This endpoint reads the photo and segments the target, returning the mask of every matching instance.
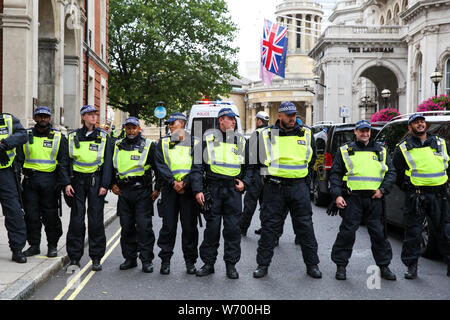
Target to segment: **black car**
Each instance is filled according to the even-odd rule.
[[[397,118],[386,124],[378,134],[375,139],[385,145],[389,154],[392,158],[396,145],[410,135],[408,129],[408,121],[409,115],[405,115]],[[406,208],[405,198],[404,194],[396,184],[390,194],[386,197],[387,219],[388,223],[403,228],[405,227],[405,221],[404,216]],[[450,140],[450,111],[440,113],[442,115],[426,115],[426,120],[428,127],[427,134],[437,135],[444,138],[448,141]],[[435,237],[430,232],[431,225],[430,225],[427,217],[424,221],[424,226],[422,234],[422,240],[421,244],[422,250],[422,255],[426,257],[432,257],[436,256],[437,250]]]
[[[310,188],[311,192],[311,198],[316,206],[326,206],[330,203],[331,199],[329,191],[330,187],[329,176],[335,155],[339,148],[344,144],[354,139],[354,135],[355,123],[340,123],[338,124],[326,124],[326,129],[314,134],[316,143],[317,157],[313,174],[311,178],[311,184]],[[386,123],[372,123],[372,131],[371,136],[374,138],[381,128]]]

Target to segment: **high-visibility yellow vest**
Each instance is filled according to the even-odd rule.
[[[380,153],[373,151],[361,151],[353,150],[347,144],[339,148],[347,171],[342,180],[347,182],[347,187],[352,190],[378,190],[388,169],[386,162],[386,149],[382,146]]]
[[[55,131],[51,131],[48,137],[38,137],[34,136],[31,143],[30,139],[23,145],[23,149],[25,157],[24,165],[23,167],[27,169],[31,169],[44,172],[54,172],[58,164],[57,157],[59,150],[61,139],[61,132]],[[32,133],[32,129],[27,130],[29,137]]]
[[[302,178],[308,176],[308,165],[312,158],[313,151],[311,144],[311,131],[309,128],[303,127],[303,136],[286,136],[272,135],[273,130],[270,128],[265,128],[261,133],[263,137],[266,157],[265,164],[268,169],[268,174],[274,176],[284,178]]]
[[[150,148],[153,141],[149,139],[145,139],[143,143],[141,148],[136,148],[131,151],[120,149],[119,146],[123,139],[121,139],[115,143],[115,146],[113,158],[113,166],[118,171],[119,179],[123,179],[129,177],[134,177],[143,176],[147,170],[151,168],[151,166],[146,164],[149,153]]]
[[[107,139],[107,134],[101,130],[96,140],[86,141],[79,141],[76,135],[76,131],[74,131],[69,134],[69,155],[72,160],[73,158],[73,170],[77,172],[86,173],[94,173],[103,164],[104,160],[104,155]]]
[[[11,115],[7,114],[0,114],[0,140],[5,139],[12,135],[13,133],[13,120]],[[13,162],[16,155],[15,148],[12,149],[7,151],[7,154],[9,158],[9,162],[5,165],[0,165],[0,169],[3,169],[11,166]]]
[[[241,165],[245,163],[245,147],[246,141],[244,137],[239,135],[237,136],[237,143],[230,143],[215,141],[214,134],[210,134],[205,137],[208,155],[208,163],[212,172],[223,175],[235,177],[241,173]]]
[[[429,146],[421,148],[413,148],[408,150],[406,141],[402,142],[399,147],[409,167],[409,169],[405,171],[405,175],[409,176],[411,183],[415,186],[438,186],[444,184],[449,180],[446,171],[449,165],[449,156],[445,140],[436,136],[438,150],[434,149]]]
[[[189,173],[191,169],[192,163],[191,146],[187,146],[173,143],[170,137],[162,138],[162,151],[165,162],[169,169],[172,173],[176,181],[182,181]],[[200,141],[194,139],[194,144],[196,144]]]

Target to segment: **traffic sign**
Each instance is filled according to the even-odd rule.
[[[343,107],[340,107],[340,117],[345,118],[349,118],[351,114],[351,112],[350,107],[345,106],[341,106]]]
[[[154,113],[155,117],[158,117],[156,118],[161,119],[165,117],[167,113],[166,109],[164,107],[160,106],[159,106],[155,108]]]

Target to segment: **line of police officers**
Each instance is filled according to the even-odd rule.
[[[105,253],[106,241],[103,219],[104,198],[109,188],[118,196],[117,210],[121,226],[121,248],[125,260],[119,269],[124,270],[136,267],[138,256],[144,272],[153,272],[155,237],[152,226],[153,202],[163,191],[158,210],[163,222],[157,243],[160,248],[161,274],[169,274],[179,216],[182,229],[182,248],[187,273],[205,276],[213,273],[219,247],[221,226],[223,222],[224,256],[227,277],[237,279],[239,275],[235,267],[241,256],[240,239],[248,227],[248,217],[242,216],[242,195],[245,191],[256,194],[255,189],[262,189],[261,214],[261,232],[256,259],[258,265],[253,275],[256,279],[266,276],[288,212],[292,216],[294,231],[300,245],[308,276],[322,278],[319,268],[318,248],[312,221],[312,210],[309,198],[309,181],[316,158],[315,140],[310,129],[296,121],[296,106],[290,102],[280,104],[278,120],[274,125],[261,128],[249,143],[236,129],[236,115],[230,107],[221,109],[218,115],[219,129],[207,132],[201,141],[185,132],[186,117],[180,113],[172,114],[167,122],[171,133],[157,143],[141,136],[138,118],[130,117],[125,121],[123,138],[113,141],[106,132],[96,127],[97,109],[89,105],[81,107],[82,127],[70,133],[68,139],[50,126],[51,114],[47,107],[38,107],[34,112],[35,127],[26,131],[13,115],[0,114],[0,195],[13,261],[26,263],[26,256],[40,254],[41,222],[44,226],[48,242],[47,256],[55,258],[62,227],[58,212],[61,207],[61,189],[72,211],[66,241],[71,266],[78,266],[84,250],[86,210],[88,217],[89,253],[94,271],[102,270],[101,260]],[[428,214],[439,239],[439,248],[450,271],[450,210],[448,204],[449,150],[448,142],[441,138],[427,135],[425,119],[422,114],[413,114],[408,123],[412,136],[398,145],[392,162],[383,146],[370,140],[370,123],[364,120],[356,123],[355,140],[340,147],[332,167],[330,179],[334,207],[327,211],[331,216],[340,213],[343,219],[330,256],[337,266],[336,279],[344,280],[356,233],[362,219],[366,219],[374,257],[384,279],[397,279],[389,268],[392,257],[392,250],[386,236],[384,199],[396,181],[410,200],[401,261],[408,267],[405,278],[415,279],[420,252],[420,233],[423,220]],[[206,221],[203,241],[198,251],[197,217],[199,206]],[[22,169],[25,219],[22,211],[18,169]],[[199,254],[204,264],[198,271],[195,264]],[[22,253],[26,240],[31,246]],[[157,178],[153,191],[153,173]],[[252,181],[262,181],[260,186]]]

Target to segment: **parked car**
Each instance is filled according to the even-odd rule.
[[[392,157],[397,144],[410,135],[407,122],[410,115],[406,114],[395,118],[386,124],[378,134],[375,139],[385,145],[389,154]],[[386,197],[387,219],[388,223],[405,229],[405,224],[406,200],[404,194],[396,184],[390,194]],[[425,113],[426,117],[425,116],[428,127],[427,134],[437,135],[444,138],[448,141],[450,140],[450,111],[438,112]],[[423,228],[421,245],[422,249],[422,255],[426,257],[432,257],[436,256],[437,252],[436,240],[434,236],[431,232],[431,226],[429,222],[429,217],[426,217],[423,224]]]
[[[329,176],[335,155],[339,148],[344,144],[354,139],[354,135],[355,123],[337,123],[335,124],[327,124],[327,131],[322,130],[314,134],[316,143],[317,157],[310,185],[311,198],[315,205],[320,206],[328,206],[331,200],[330,192],[329,191],[330,187]],[[371,136],[374,138],[385,123],[373,123]]]

